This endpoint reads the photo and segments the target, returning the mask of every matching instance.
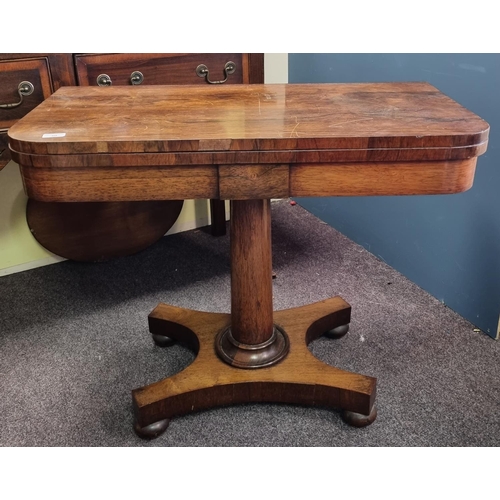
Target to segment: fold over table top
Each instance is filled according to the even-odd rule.
[[[471,187],[477,157],[486,150],[490,125],[428,83],[355,83],[351,84],[304,84],[88,87],[62,87],[8,130],[13,159],[20,164],[28,195],[44,201],[74,201],[212,198],[254,197],[407,194],[458,192]],[[242,176],[249,183],[261,182],[253,189],[241,192]],[[188,175],[193,185],[188,189],[180,188],[185,182]],[[426,178],[426,186],[420,186],[417,176]],[[406,172],[419,164],[422,171]],[[232,186],[223,185],[229,177]],[[378,181],[380,189],[371,190]],[[178,188],[172,180],[179,179]]]
[[[14,151],[33,154],[46,154],[162,152],[195,152],[321,150],[361,150],[380,149],[399,150],[437,148],[446,150],[475,148],[473,156],[486,144],[489,127],[487,123],[427,83],[361,83],[357,84],[311,84],[194,86],[62,87],[9,130],[10,144]]]

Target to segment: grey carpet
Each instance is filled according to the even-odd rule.
[[[194,358],[182,345],[164,349],[154,346],[147,328],[147,314],[160,302],[207,311],[228,312],[230,303],[229,276],[229,237],[215,238],[200,230],[169,236],[137,255],[98,264],[65,262],[0,278],[0,445],[5,446],[358,446],[498,446],[500,442],[500,384],[499,379],[500,343],[474,330],[472,325],[381,261],[297,205],[282,201],[273,203],[273,229],[274,308],[290,308],[340,294],[354,307],[350,333],[340,340],[319,339],[310,346],[313,353],[327,363],[378,378],[378,418],[372,425],[362,429],[348,427],[336,412],[324,409],[268,404],[250,404],[205,411],[173,419],[165,434],[150,442],[137,438],[132,429],[131,390],[178,372]]]

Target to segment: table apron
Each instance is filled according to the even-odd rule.
[[[473,184],[477,157],[463,160],[407,162],[367,162],[274,164],[166,166],[99,167],[85,168],[35,167],[20,163],[26,193],[30,198],[49,202],[174,200],[187,199],[233,199],[238,200],[301,197],[407,195],[440,194],[452,194],[468,190]]]

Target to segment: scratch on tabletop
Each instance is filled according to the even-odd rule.
[[[342,126],[346,124],[351,123],[363,121],[373,120],[375,118],[361,118],[363,119],[359,119],[353,120],[340,122],[335,124],[329,125],[329,128],[333,127]]]
[[[296,124],[294,128],[293,129],[290,134],[290,138],[292,137],[295,132],[296,137],[299,137],[298,132],[297,134],[296,130],[300,123],[299,124],[297,116],[295,116]]]

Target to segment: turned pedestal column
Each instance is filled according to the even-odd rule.
[[[373,378],[344,371],[325,364],[313,357],[306,345],[321,335],[341,329],[345,335],[350,319],[350,306],[339,296],[313,304],[273,313],[272,286],[271,215],[270,200],[236,200],[231,202],[231,314],[206,313],[159,304],[149,316],[150,330],[157,344],[166,346],[169,342],[159,343],[158,339],[179,340],[198,353],[195,361],[184,370],[169,378],[133,391],[136,433],[143,438],[155,438],[168,427],[171,417],[212,407],[247,402],[270,402],[303,404],[341,409],[344,420],[351,425],[364,426],[374,422],[376,415],[374,404],[376,382]]]
[[[259,368],[273,365],[285,357],[289,349],[289,342],[286,333],[273,323],[272,280],[271,219],[270,200],[236,200],[231,202],[231,326],[220,332],[216,340],[216,350],[221,359],[233,366],[241,368]]]

